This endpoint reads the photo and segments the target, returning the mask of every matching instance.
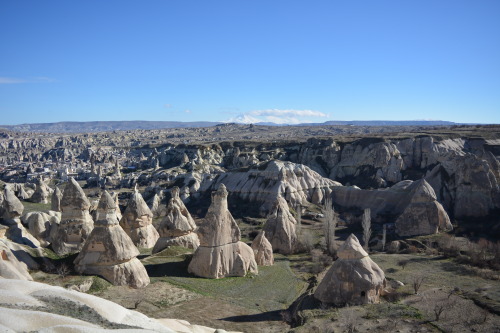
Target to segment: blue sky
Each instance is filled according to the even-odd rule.
[[[78,1],[0,0],[0,124],[69,121],[115,120],[218,121],[244,119],[251,121],[300,122],[321,122],[329,120],[404,120],[427,119],[482,123],[500,123],[500,0],[345,1],[241,0],[224,1],[156,0],[139,1],[85,0]]]

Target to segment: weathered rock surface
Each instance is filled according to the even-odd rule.
[[[61,223],[52,225],[54,229],[51,233],[52,248],[58,255],[62,255],[70,253],[79,252],[82,248],[84,243],[94,226],[94,223],[89,213],[90,203],[79,184],[71,177],[64,190],[61,202]]]
[[[35,183],[36,187],[35,191],[31,197],[30,196],[30,201],[36,203],[40,203],[47,204],[50,193],[50,190],[46,184],[42,179],[37,179]]]
[[[19,261],[9,247],[6,240],[0,239],[0,278],[10,279],[33,280],[29,273],[27,265],[24,263]]]
[[[22,214],[24,210],[24,207],[20,200],[17,198],[12,190],[9,186],[6,186],[3,193],[2,199],[2,203],[3,219],[6,220],[10,219],[19,218]]]
[[[436,200],[436,196],[432,187],[423,179],[415,182],[417,183],[411,194],[411,201],[395,222],[396,232],[399,236],[408,236],[427,235],[449,230],[453,228],[448,215],[441,204]]]
[[[151,282],[143,264],[136,257],[140,254],[130,238],[120,226],[115,211],[116,208],[115,201],[107,191],[104,191],[99,202],[96,222],[81,251],[74,262],[76,271],[83,274],[100,275],[115,285],[127,285],[131,287],[138,288],[146,286]]]
[[[44,212],[32,212],[25,215],[22,220],[28,227],[29,232],[39,241],[42,247],[47,247],[50,243],[50,236],[51,226],[58,224],[60,219],[56,216],[52,216]]]
[[[385,275],[376,263],[372,261],[364,250],[355,236],[352,233],[338,251],[338,258],[326,274],[314,293],[314,297],[324,303],[340,306],[349,305],[357,305],[371,303],[378,303],[381,294],[386,285]]]
[[[113,332],[117,329],[122,332],[149,332],[172,333],[176,332],[191,333],[210,333],[216,330],[205,326],[192,325],[185,321],[172,319],[154,319],[135,311],[127,309],[113,302],[88,294],[36,282],[18,280],[0,279],[0,327],[7,332]],[[223,333],[227,331],[221,330],[216,331]],[[71,310],[71,316],[67,313]]]
[[[196,249],[199,245],[199,240],[197,234],[194,232],[196,228],[196,224],[179,196],[179,187],[173,187],[171,191],[171,198],[168,203],[165,217],[162,220],[159,226],[158,230],[160,237],[155,245],[153,249],[153,253],[159,252],[169,246],[181,246],[193,249]]]
[[[51,199],[51,210],[54,211],[60,212],[61,210],[61,202],[63,194],[62,193],[59,188],[59,187],[56,186],[56,187],[52,194]]]
[[[297,222],[289,210],[288,204],[284,198],[280,197],[275,201],[269,216],[263,229],[272,246],[273,251],[283,254],[292,254],[297,244],[296,226]]]
[[[227,202],[227,197],[228,193],[224,184],[221,184],[218,190],[212,194],[212,203],[208,210],[203,222],[199,225],[198,232],[200,240],[200,245],[195,252],[191,261],[188,267],[188,272],[202,277],[211,278],[221,278],[229,276],[244,276],[249,272],[255,274],[259,273],[253,250],[247,245],[240,241],[241,237],[240,230],[228,209]]]
[[[129,200],[126,208],[120,221],[121,226],[129,236],[137,247],[144,248],[153,248],[159,237],[159,235],[152,223],[153,214],[144,200],[141,194],[135,189]]]
[[[265,231],[261,231],[256,237],[253,241],[251,246],[254,252],[255,256],[256,263],[261,266],[270,266],[274,264],[274,258],[272,246],[265,236]]]

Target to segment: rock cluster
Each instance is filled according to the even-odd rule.
[[[261,231],[252,242],[251,246],[254,252],[255,256],[256,263],[261,266],[270,266],[274,264],[274,259],[272,246],[265,236],[265,231]]]
[[[31,195],[30,201],[36,203],[40,203],[47,204],[48,202],[48,198],[50,194],[50,190],[46,184],[42,179],[37,179],[35,183],[36,187],[35,191],[32,196]]]
[[[338,258],[327,272],[314,293],[315,298],[324,303],[340,306],[349,305],[357,305],[371,303],[378,303],[380,296],[386,285],[385,274],[376,263],[371,260],[355,236],[352,233],[338,251]]]
[[[249,246],[240,241],[241,237],[240,229],[233,218],[228,209],[227,202],[227,197],[228,193],[224,184],[221,184],[218,190],[212,193],[212,202],[205,217],[203,222],[199,225],[198,232],[200,239],[200,245],[195,252],[191,261],[188,267],[188,272],[201,277],[212,278],[221,278],[231,276],[244,276],[248,273],[258,274],[258,270],[253,251]]]
[[[58,226],[54,226],[55,230],[51,232],[52,248],[58,255],[62,255],[70,253],[79,252],[82,248],[85,241],[91,232],[94,226],[94,222],[89,214],[90,203],[82,189],[78,183],[74,178],[70,178],[64,190],[61,202],[61,221]]]
[[[271,212],[263,228],[272,246],[273,251],[283,254],[292,254],[297,244],[296,225],[296,221],[292,214],[290,213],[288,205],[285,199],[280,196],[275,202],[271,210]]]
[[[81,251],[74,262],[76,271],[83,274],[99,275],[115,285],[127,285],[134,288],[140,288],[146,286],[151,282],[143,264],[136,257],[140,254],[130,238],[120,226],[115,212],[116,206],[115,201],[107,191],[103,191],[98,206],[97,217],[94,228],[88,237]]]
[[[127,234],[132,240],[135,246],[142,248],[153,248],[159,237],[159,235],[152,223],[153,214],[140,193],[135,189],[129,200],[126,208],[120,221],[120,224]]]
[[[194,232],[196,228],[196,224],[182,201],[179,197],[179,187],[173,187],[171,191],[171,198],[167,206],[166,215],[160,223],[158,230],[160,237],[155,245],[153,249],[153,253],[159,252],[169,246],[180,246],[196,250],[199,245],[199,240],[198,235]]]

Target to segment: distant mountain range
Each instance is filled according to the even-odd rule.
[[[121,130],[130,130],[145,129],[143,130],[174,128],[187,128],[210,127],[222,124],[222,122],[205,122],[207,121],[191,122],[161,121],[91,121],[87,122],[68,122],[42,123],[11,125],[0,125],[0,127],[11,131],[28,132],[61,133],[78,133],[99,132]],[[293,126],[320,126],[328,125],[351,126],[449,126],[459,124],[450,121],[424,120],[402,121],[371,120],[373,121],[329,121],[322,123],[312,123],[294,124]],[[292,126],[288,124],[262,123],[256,123],[256,125],[277,126]]]

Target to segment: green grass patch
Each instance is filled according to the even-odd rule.
[[[35,203],[27,201],[22,201],[24,208],[23,214],[25,214],[29,212],[38,211],[43,211],[50,210],[51,208],[51,204],[49,203],[45,204],[41,203]]]
[[[396,303],[381,303],[379,304],[369,304],[365,306],[366,313],[364,317],[366,319],[396,318],[415,319],[422,319],[423,317],[419,310],[404,304]]]

